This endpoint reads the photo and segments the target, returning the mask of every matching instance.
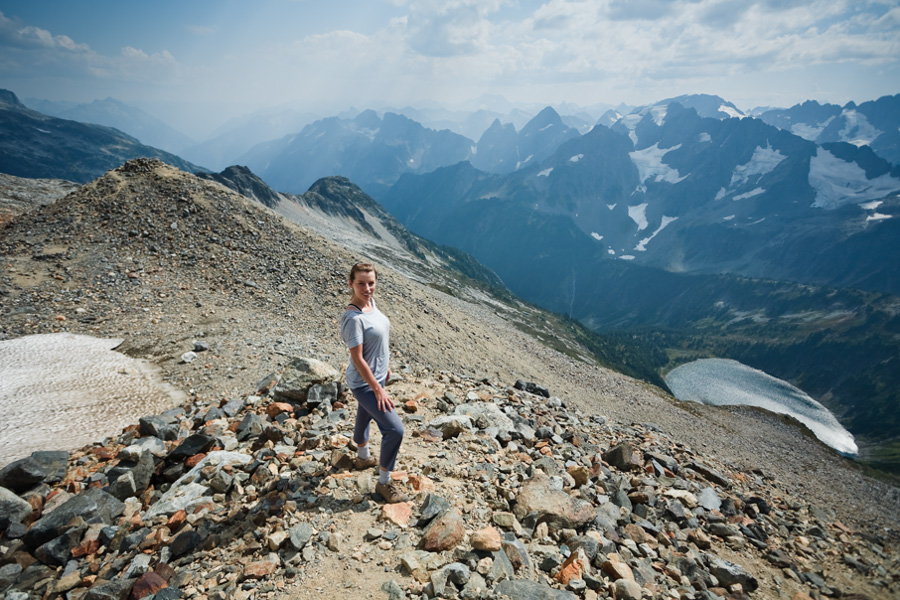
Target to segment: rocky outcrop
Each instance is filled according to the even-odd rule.
[[[652,426],[616,424],[568,407],[561,399],[457,377],[429,382],[430,396],[423,396],[419,379],[409,374],[390,389],[399,400],[416,397],[419,411],[405,416],[409,434],[402,455],[421,464],[421,474],[402,469],[393,475],[413,497],[412,502],[386,506],[376,501],[370,473],[351,473],[349,393],[328,400],[281,402],[267,395],[250,395],[210,405],[190,405],[144,419],[114,439],[71,453],[61,477],[60,454],[37,453],[0,470],[0,525],[0,591],[9,599],[52,598],[87,600],[106,598],[257,598],[294,581],[297,586],[321,563],[350,559],[362,565],[375,555],[391,574],[383,592],[391,598],[498,598],[571,600],[605,598],[756,598],[759,589],[790,583],[812,598],[848,594],[850,580],[890,595],[900,584],[896,553],[886,540],[864,539],[823,512],[786,496],[760,474],[740,473],[673,440]],[[451,437],[430,434],[437,414],[450,409],[472,422]],[[355,535],[332,516],[348,510],[371,518],[359,545],[350,550],[345,543]],[[293,379],[328,386],[321,373],[335,373],[312,361],[293,360]],[[514,424],[531,423],[524,435]]]

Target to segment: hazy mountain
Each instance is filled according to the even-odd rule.
[[[236,161],[245,164],[276,190],[293,193],[305,191],[314,182],[321,177],[337,175],[348,177],[373,196],[388,188],[402,173],[427,173],[439,167],[468,159],[473,152],[473,141],[447,130],[435,131],[400,115],[388,112],[381,118],[373,110],[367,110],[350,120],[334,117],[314,122],[298,133],[257,145]]]
[[[179,153],[184,149],[194,144],[194,140],[140,109],[109,97],[103,100],[95,100],[90,103],[51,102],[34,99],[26,99],[25,104],[31,108],[48,115],[64,119],[113,127],[141,141],[141,143],[174,153]]]
[[[446,169],[423,177],[411,193],[403,190],[412,183],[404,181],[382,199],[389,210],[415,231],[427,236],[449,236],[446,219],[470,223],[475,218],[469,205],[486,198],[514,212],[562,218],[601,254],[675,272],[726,273],[900,293],[900,263],[881,258],[896,253],[900,208],[900,171],[868,150],[845,144],[818,145],[753,119],[703,119],[694,111],[673,103],[660,110],[648,111],[639,121],[619,122],[611,130],[600,126],[559,146],[553,155],[529,167],[501,177],[457,166],[452,177]],[[509,164],[513,157],[500,155],[495,149],[511,147],[512,131],[495,123],[478,144],[480,160],[494,159],[495,164]],[[439,202],[426,201],[432,190],[443,196]],[[447,212],[457,208],[467,213],[464,218]],[[486,148],[486,139],[498,140],[494,147]],[[558,242],[550,236],[543,236],[549,246]],[[543,131],[538,122],[530,131]]]
[[[425,175],[404,175],[380,201],[413,232],[443,244],[453,244],[495,270],[513,292],[544,307],[570,315],[596,329],[661,328],[670,333],[647,338],[649,347],[732,357],[792,381],[829,402],[856,434],[890,438],[900,390],[900,373],[894,366],[900,322],[894,313],[897,297],[838,289],[849,286],[900,295],[900,172],[868,149],[841,143],[818,145],[754,119],[704,118],[674,102],[644,111],[641,116],[570,139],[542,162],[505,175],[489,174],[463,162]]]
[[[200,143],[184,148],[180,154],[189,160],[212,169],[221,169],[240,161],[236,159],[255,145],[280,138],[298,131],[320,117],[311,113],[288,109],[264,111],[230,120],[214,131],[210,138]]]
[[[548,157],[564,142],[580,136],[579,130],[565,124],[559,114],[552,107],[546,107],[517,132],[512,124],[502,124],[499,119],[494,121],[491,126],[478,141],[476,154],[471,158],[472,164],[482,170],[494,173],[509,173],[538,163]]]
[[[114,128],[52,117],[28,108],[20,102],[14,93],[0,89],[0,172],[27,178],[59,178],[81,183],[87,182],[120,165],[128,159],[142,157],[156,158],[187,171],[197,171],[201,169],[175,155],[146,145]]]
[[[900,94],[884,97],[857,105],[851,102],[843,107],[832,104],[820,104],[814,101],[808,101],[786,109],[776,109],[763,112],[758,117],[773,126],[788,130],[801,137],[818,143],[833,142],[847,142],[857,146],[868,145],[878,155],[895,165],[900,165]]]

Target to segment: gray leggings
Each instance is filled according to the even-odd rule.
[[[369,440],[369,429],[370,423],[374,418],[382,435],[381,453],[379,462],[382,469],[393,471],[404,433],[404,427],[396,409],[385,412],[378,409],[376,396],[369,386],[351,390],[358,402],[358,409],[354,429],[353,440],[357,445],[366,444]]]

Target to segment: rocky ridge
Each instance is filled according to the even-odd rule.
[[[443,588],[443,595],[475,594],[484,579],[483,596],[589,597],[637,591],[627,580],[660,597],[699,597],[715,593],[767,598],[858,593],[874,598],[896,595],[896,523],[900,514],[896,489],[863,476],[851,465],[780,417],[749,409],[684,406],[653,388],[595,366],[573,343],[565,356],[515,329],[494,302],[476,305],[408,280],[386,268],[380,275],[379,306],[392,318],[395,362],[401,377],[390,392],[409,407],[400,478],[415,496],[406,528],[391,521],[371,491],[371,474],[346,474],[348,399],[333,393],[315,408],[295,398],[285,406],[265,392],[291,364],[291,356],[308,356],[337,365],[344,359],[333,321],[345,302],[345,269],[357,257],[222,188],[153,161],[133,161],[58,202],[15,218],[2,228],[2,338],[61,330],[126,337],[125,351],[158,361],[168,381],[190,393],[191,402],[129,428],[121,435],[71,454],[34,455],[30,490],[15,484],[9,510],[32,527],[5,533],[0,571],[22,598],[47,595],[125,597],[127,581],[152,572],[168,582],[160,597],[217,597],[422,596]],[[185,523],[170,522],[161,500],[179,478],[208,459],[184,484],[201,495],[184,519],[194,530],[177,543]],[[444,504],[451,510],[439,523],[462,523],[464,536],[440,553],[423,549],[425,516]],[[59,523],[71,508],[46,521],[65,500],[90,504],[98,523]],[[731,561],[755,579],[725,583],[704,556]],[[486,566],[501,563],[494,539],[499,534],[504,555],[512,565],[520,542],[521,563],[508,580]],[[587,536],[608,552],[583,560],[572,539]],[[463,418],[473,405],[495,405],[513,428],[495,410]],[[509,385],[519,379],[544,383],[520,391]],[[103,491],[119,503],[93,504]],[[297,545],[281,536],[297,525]],[[218,452],[240,454],[229,467]],[[632,569],[610,572],[605,559]],[[89,552],[76,557],[71,550],[87,542]],[[459,528],[447,527],[445,539],[459,538]],[[578,573],[564,584],[560,572]],[[250,383],[272,373],[260,386]]]
[[[621,424],[571,407],[543,387],[519,381],[512,386],[442,373],[433,378],[407,370],[388,385],[405,417],[407,439],[395,477],[414,499],[389,505],[373,492],[373,472],[352,472],[352,395],[342,392],[336,369],[313,359],[295,359],[284,370],[260,381],[256,393],[224,402],[190,404],[142,419],[118,436],[75,452],[37,452],[0,470],[1,586],[9,600],[64,597],[68,600],[133,599],[309,597],[315,592],[353,596],[377,586],[389,598],[684,598],[756,598],[884,597],[900,590],[897,556],[887,540],[861,536],[827,511],[788,496],[762,472],[738,472],[649,425]]]

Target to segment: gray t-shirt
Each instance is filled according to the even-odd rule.
[[[373,311],[365,313],[353,307],[349,308],[343,313],[340,326],[341,336],[348,349],[363,344],[363,358],[377,380],[381,382],[386,379],[389,368],[389,337],[390,323],[388,318],[379,311],[372,300]],[[345,374],[349,389],[356,389],[368,386],[367,382],[363,379],[352,360],[350,360]]]

